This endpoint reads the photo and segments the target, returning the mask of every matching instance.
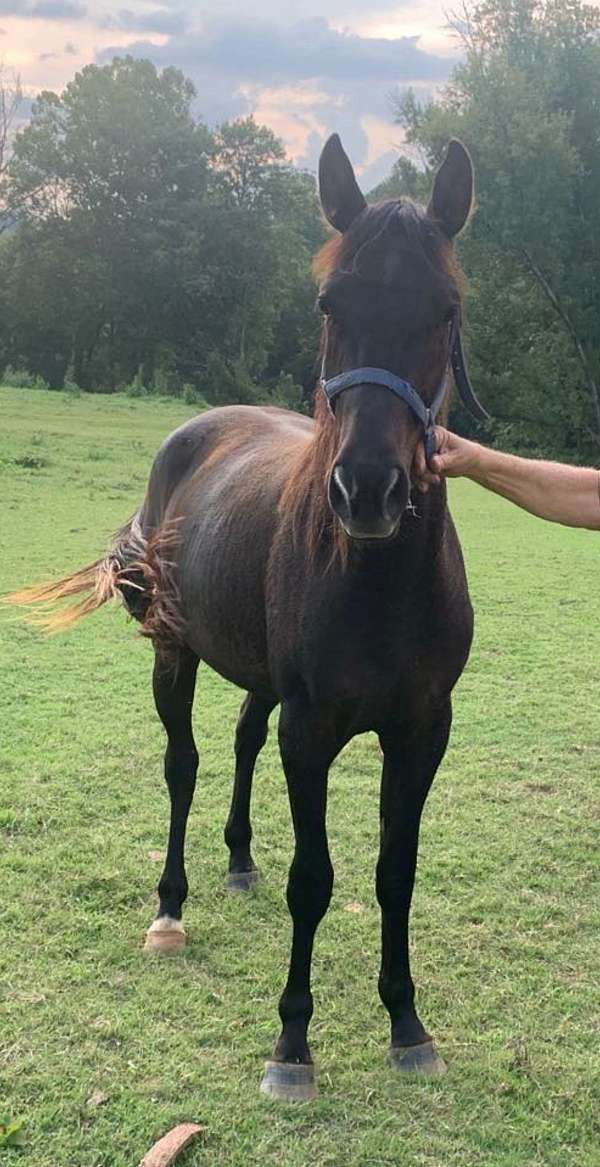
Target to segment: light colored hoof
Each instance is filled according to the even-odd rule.
[[[259,880],[259,871],[255,868],[246,871],[238,872],[228,872],[226,879],[225,884],[227,891],[235,893],[245,893],[253,890],[256,886]]]
[[[186,942],[186,934],[181,921],[167,916],[155,919],[147,932],[144,946],[144,950],[150,952],[159,952],[165,954],[174,954],[184,949]]]
[[[390,1061],[395,1070],[407,1075],[417,1075],[429,1077],[441,1076],[446,1073],[447,1068],[445,1063],[438,1053],[433,1041],[429,1040],[422,1043],[410,1046],[390,1046]]]
[[[272,1061],[266,1061],[265,1072],[260,1085],[260,1092],[281,1101],[292,1102],[300,1102],[312,1100],[317,1097],[318,1093],[315,1077],[314,1065],[287,1063]]]

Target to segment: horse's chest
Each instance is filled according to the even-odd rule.
[[[408,608],[387,610],[383,601],[378,605],[364,605],[358,612],[342,608],[325,613],[314,632],[314,639],[307,655],[311,661],[311,688],[318,699],[357,701],[363,703],[372,700],[378,702],[399,691],[428,666],[428,652],[422,636],[417,614]]]
[[[394,653],[389,646],[344,644],[335,646],[316,660],[312,676],[312,689],[316,699],[323,699],[364,702],[372,699],[377,701],[401,687],[403,677],[412,673],[410,655],[404,650]]]
[[[269,608],[269,647],[279,691],[286,695],[300,686],[312,701],[324,704],[344,703],[353,722],[370,726],[402,708],[409,716],[449,695],[467,659],[472,633],[472,616],[459,547],[451,529],[447,545],[436,545],[436,555],[417,555],[414,546],[400,546],[392,556],[365,556],[344,571],[316,573],[304,579],[284,561],[278,573],[272,572],[272,602]]]

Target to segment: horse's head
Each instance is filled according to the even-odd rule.
[[[450,143],[446,158],[436,176],[427,210],[401,198],[368,206],[358,187],[353,170],[336,134],[327,141],[320,159],[320,193],[323,212],[339,234],[326,245],[315,266],[320,282],[318,303],[325,316],[322,347],[325,378],[370,367],[385,370],[412,384],[427,406],[442,382],[447,365],[452,321],[460,310],[460,295],[452,242],[470,214],[473,190],[472,163],[466,150],[457,140]],[[334,456],[329,470],[328,499],[348,536],[355,539],[386,539],[394,535],[409,501],[411,465],[423,428],[412,408],[386,386],[367,381],[366,377],[337,395],[329,405],[321,388],[316,408],[322,413],[331,407],[335,415]]]

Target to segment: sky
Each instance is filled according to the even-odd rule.
[[[282,137],[291,160],[314,171],[320,149],[328,134],[337,130],[354,164],[365,191],[387,174],[402,145],[402,132],[391,120],[389,93],[410,86],[425,97],[446,81],[459,52],[447,24],[448,5],[436,0],[329,0],[325,6],[317,0],[251,0],[97,0],[0,0],[0,62],[19,73],[26,94],[32,98],[42,88],[59,91],[85,63],[101,63],[125,52],[151,58],[158,66],[175,65],[194,81],[198,93],[196,113],[210,124],[251,113]]]

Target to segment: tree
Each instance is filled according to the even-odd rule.
[[[252,116],[237,121],[221,124],[214,134],[211,159],[213,166],[213,186],[216,193],[220,191],[225,200],[240,208],[247,209],[272,209],[272,198],[276,194],[280,172],[275,167],[285,161],[285,151],[282,143],[268,127],[258,125]]]
[[[71,357],[74,289],[70,280],[57,278],[58,270],[69,273],[72,256],[69,248],[63,248],[57,238],[50,238],[47,232],[20,229],[6,234],[0,242],[0,369],[9,364],[41,376],[52,389],[63,385]]]
[[[207,281],[210,288],[210,298],[205,297],[204,322],[213,352],[218,351],[221,361],[244,368],[250,378],[269,383],[292,365],[295,377],[305,367],[306,352],[299,362],[293,344],[311,342],[314,329],[314,297],[310,277],[311,255],[324,237],[313,177],[294,170],[286,161],[282,143],[265,127],[258,126],[252,117],[220,126],[214,137],[208,199],[200,220],[198,234],[192,239],[188,267],[191,283],[201,282],[200,301]],[[210,398],[212,394],[210,383],[204,387]],[[295,327],[289,325],[291,315],[295,315]]]
[[[22,89],[19,76],[6,68],[0,60],[0,233],[7,229],[13,220],[8,173],[8,167],[14,130],[16,121],[22,101]]]
[[[389,176],[369,192],[368,201],[374,201],[389,198],[407,197],[422,203],[426,202],[430,192],[430,175],[425,171],[418,168],[414,162],[401,154],[396,161]]]
[[[304,379],[316,345],[314,295],[310,274],[311,255],[324,238],[314,179],[288,165],[281,141],[251,118],[221,125],[213,134],[192,117],[193,85],[175,68],[159,72],[149,61],[116,58],[107,66],[88,66],[75,76],[62,95],[43,92],[34,104],[31,122],[16,138],[9,170],[11,189],[19,209],[18,228],[0,252],[0,362],[24,365],[58,387],[67,373],[84,388],[111,390],[138,376],[145,385],[175,388],[190,380],[216,401],[291,391],[289,378]]]
[[[461,137],[473,153],[478,183],[478,210],[462,248],[472,284],[469,312],[474,366],[487,381],[493,410],[522,440],[524,422],[550,422],[546,442],[583,448],[589,440],[600,443],[600,221],[597,209],[600,204],[600,11],[572,0],[489,0],[466,8],[455,24],[466,55],[439,99],[421,107],[411,93],[395,100],[395,115],[407,132],[408,139],[422,150],[426,172],[438,164],[449,136]]]
[[[71,357],[75,379],[83,385],[91,384],[94,359],[100,346],[104,352],[101,373],[112,389],[122,379],[130,379],[142,362],[152,367],[155,344],[177,326],[176,254],[182,235],[188,230],[206,190],[210,134],[191,117],[194,89],[178,70],[166,69],[160,74],[150,62],[116,58],[109,66],[86,66],[60,95],[44,92],[34,104],[31,122],[16,138],[10,166],[11,187],[20,203],[22,229],[56,250],[57,275],[71,287]],[[71,264],[63,263],[68,252]]]

